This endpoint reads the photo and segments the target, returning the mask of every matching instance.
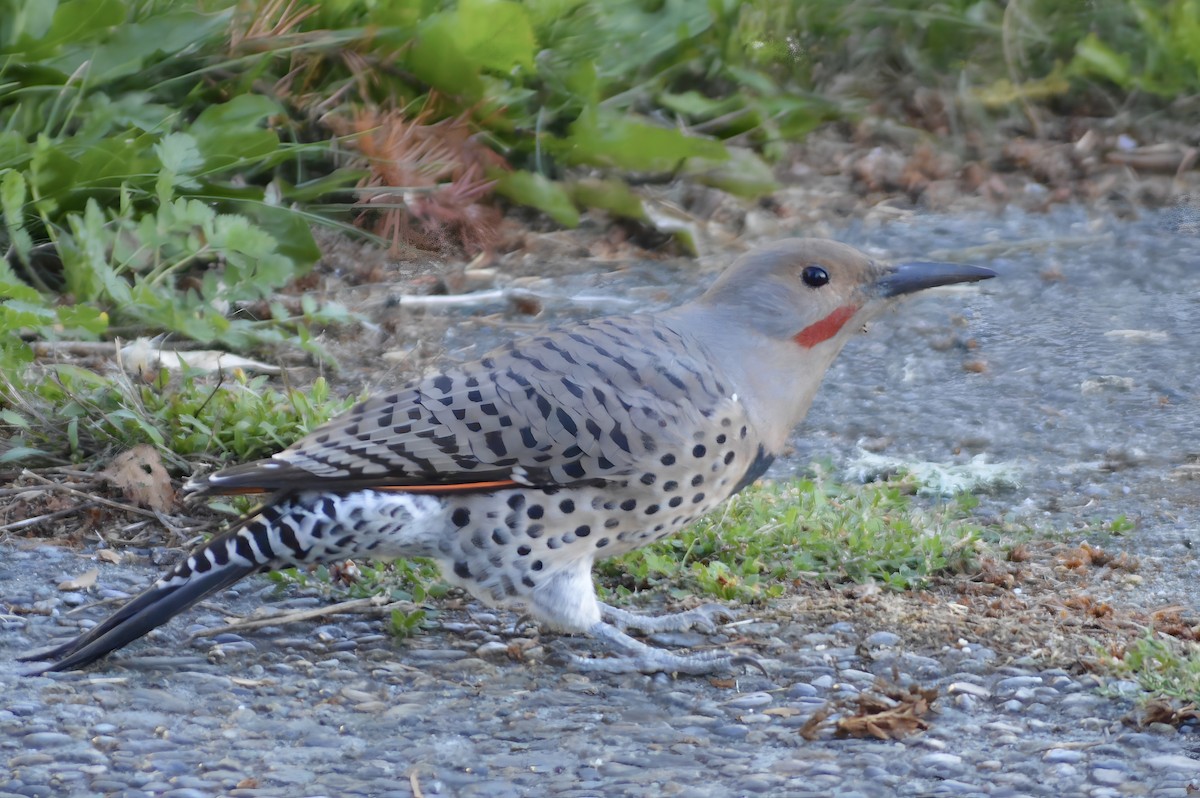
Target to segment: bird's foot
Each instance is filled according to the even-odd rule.
[[[722,620],[733,620],[736,616],[735,612],[729,608],[719,604],[707,604],[688,611],[658,616],[646,616],[633,613],[600,602],[600,607],[604,618],[620,630],[636,629],[648,634],[685,631],[693,629],[706,634],[712,634],[717,630],[718,622]]]
[[[728,673],[739,667],[754,667],[766,674],[765,668],[753,657],[709,651],[683,655],[652,647],[629,636],[612,624],[601,621],[589,628],[589,634],[613,648],[619,649],[622,653],[609,657],[586,657],[578,655],[569,655],[570,662],[578,669],[585,672],[624,673],[683,673],[693,675]]]

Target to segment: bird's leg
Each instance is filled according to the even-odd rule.
[[[595,624],[588,630],[590,635],[606,644],[623,652],[615,656],[595,658],[569,654],[569,659],[577,669],[587,672],[623,673],[682,673],[696,675],[730,672],[739,666],[753,666],[766,673],[764,667],[752,657],[711,651],[682,655],[649,646],[629,636],[611,624],[601,621]]]
[[[692,629],[708,634],[716,632],[718,620],[731,620],[737,616],[730,608],[717,604],[707,604],[688,611],[657,616],[646,616],[633,613],[599,602],[603,617],[619,630],[637,629],[648,634],[684,631]]]

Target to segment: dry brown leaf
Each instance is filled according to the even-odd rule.
[[[815,712],[800,728],[798,732],[801,737],[807,740],[812,741],[818,739],[819,735],[819,728],[833,712],[832,708],[828,703]]]
[[[783,706],[785,707],[773,707],[763,710],[762,714],[787,718],[802,714],[800,709],[793,707]]]
[[[857,713],[840,719],[837,723],[836,734],[843,737],[874,737],[881,740],[898,739],[916,731],[928,729],[929,723],[921,718],[927,714],[937,695],[936,688],[923,689],[913,685],[906,691],[896,687],[878,687],[884,694],[864,693],[859,696]]]
[[[1200,712],[1195,705],[1191,704],[1176,706],[1164,699],[1155,699],[1145,704],[1141,710],[1141,716],[1135,719],[1136,724],[1144,727],[1154,723],[1164,723],[1176,726],[1188,721],[1194,721],[1200,717]]]
[[[109,564],[119,564],[123,558],[120,553],[112,549],[101,549],[96,552],[97,558]]]
[[[175,500],[175,492],[157,450],[148,444],[140,444],[116,457],[100,474],[121,491],[127,500],[141,507],[161,512],[169,511]]]
[[[63,581],[57,585],[59,590],[68,591],[75,591],[85,589],[95,584],[98,577],[98,569],[93,568],[70,580]]]

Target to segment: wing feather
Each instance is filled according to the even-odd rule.
[[[704,429],[704,411],[725,401],[727,393],[702,350],[650,315],[600,318],[509,344],[475,362],[426,377],[397,390],[367,399],[271,458],[227,469],[194,481],[188,488],[200,494],[288,490],[324,485],[340,489],[371,487],[433,492],[494,489],[515,484],[558,485],[625,480],[643,468],[647,453],[691,444],[696,429]]]

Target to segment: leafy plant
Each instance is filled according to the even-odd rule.
[[[1172,97],[1195,92],[1200,82],[1200,2],[1192,0],[1127,0],[1115,6],[1123,16],[1118,23],[1101,32],[1092,31],[1077,43],[1071,67],[1077,74],[1105,79],[1125,89],[1135,88],[1165,97]]]
[[[311,428],[350,407],[356,398],[331,399],[326,381],[319,377],[308,391],[272,389],[265,376],[251,377],[240,371],[217,384],[190,373],[175,377],[163,369],[149,382],[122,375],[107,378],[80,367],[60,364],[49,369],[42,378],[21,388],[11,382],[0,383],[0,401],[8,407],[0,412],[0,428],[6,433],[0,447],[0,463],[19,461],[70,462],[147,442],[157,447],[180,471],[191,471],[186,458],[201,457],[220,460],[248,460],[266,456],[290,444]]]
[[[1101,666],[1114,675],[1136,681],[1144,692],[1144,698],[1170,698],[1193,706],[1200,703],[1200,646],[1149,631],[1117,655],[1104,651],[1098,652]]]
[[[412,558],[379,563],[365,564],[356,563],[355,577],[349,582],[336,587],[329,567],[319,566],[311,570],[288,569],[268,573],[269,579],[280,586],[297,585],[303,588],[314,588],[332,593],[336,591],[352,598],[363,598],[382,595],[393,601],[406,601],[418,604],[445,596],[450,586],[442,581],[437,566],[433,561],[421,558]],[[423,620],[413,619],[411,625],[414,630]]]

